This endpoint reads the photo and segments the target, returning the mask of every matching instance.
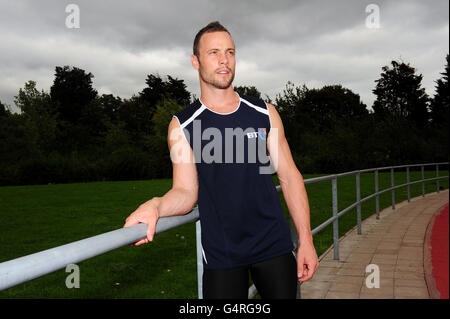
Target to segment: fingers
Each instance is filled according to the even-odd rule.
[[[297,274],[299,282],[304,282],[310,280],[313,276],[319,264],[318,260],[317,260],[313,258],[306,258],[308,257],[301,254],[298,255],[297,263],[298,267]]]
[[[136,218],[128,217],[130,218],[127,218],[125,223],[123,227],[126,228],[124,227],[129,227],[135,225],[139,223],[138,220],[134,219]]]
[[[156,220],[155,222],[151,222],[148,224],[147,233],[147,237],[148,241],[153,241],[153,239],[156,227]]]
[[[139,224],[141,222],[139,214],[138,214],[137,211],[134,212],[128,216],[123,227],[128,227]]]
[[[146,238],[144,238],[140,240],[133,244],[136,246],[137,246],[148,243],[150,241]]]
[[[319,263],[317,262],[312,262],[304,265],[303,269],[303,276],[300,278],[299,279],[300,282],[304,282],[309,280],[312,279],[313,276],[315,272],[318,267]]]
[[[304,268],[305,264],[304,266],[303,258],[299,258],[297,262],[298,266],[297,275],[300,282],[302,278],[303,278],[305,269]]]
[[[138,241],[132,245],[138,246],[153,241],[154,236],[156,228],[157,219],[159,219],[153,215],[146,215],[146,216],[139,211],[135,211],[127,218],[123,227],[128,227],[136,225],[140,223],[148,224],[147,225],[147,230],[146,237],[143,238]]]
[[[305,265],[303,275],[299,281],[302,282],[308,281],[308,280],[312,278],[313,272],[309,269],[307,265]]]

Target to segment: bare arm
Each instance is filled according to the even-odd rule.
[[[173,118],[169,124],[168,137],[168,144],[171,156],[173,171],[173,181],[172,188],[165,194],[161,197],[154,197],[148,201],[140,205],[127,219],[124,227],[128,227],[140,223],[144,223],[148,224],[147,237],[135,243],[135,246],[152,241],[156,227],[157,220],[162,217],[186,214],[194,208],[198,198],[198,184],[197,173],[192,150],[190,146],[184,137],[177,119]]]
[[[191,147],[183,136],[178,122],[175,118],[169,123],[168,144],[171,155],[173,170],[173,182],[172,187],[163,197],[154,197],[152,200],[157,208],[159,213],[159,217],[161,217],[185,214],[192,210],[197,201],[198,195],[198,185],[197,172]]]
[[[291,215],[299,235],[300,246],[297,255],[299,270],[299,277],[303,277],[301,281],[309,280],[318,266],[318,259],[314,247],[310,224],[310,209],[306,190],[303,178],[296,166],[294,161],[287,141],[285,135],[282,121],[277,111],[273,105],[268,104],[269,114],[270,114],[272,127],[268,137],[268,147],[271,158],[276,169],[281,188],[290,214]],[[305,271],[303,267],[304,263],[308,269],[313,271]]]

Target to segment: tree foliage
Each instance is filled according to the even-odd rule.
[[[77,122],[81,116],[85,114],[97,95],[97,91],[92,86],[92,81],[93,75],[79,68],[66,66],[62,67],[57,66],[55,70],[55,78],[53,84],[50,89],[51,100],[56,107],[61,119],[73,123]]]
[[[416,69],[403,62],[391,61],[392,67],[386,66],[382,68],[381,78],[375,81],[377,86],[373,91],[377,98],[373,106],[374,112],[382,118],[390,117],[394,120],[398,120],[403,118],[409,120],[422,130],[428,123],[429,117],[429,113],[427,105],[429,98],[421,84],[423,77],[421,74],[416,74]]]
[[[445,71],[441,73],[442,77],[436,81],[436,94],[433,99],[430,106],[431,112],[431,119],[433,123],[438,126],[448,127],[449,117],[449,107],[450,101],[449,96],[450,92],[449,81],[449,55],[447,54],[446,58],[446,62]]]
[[[49,92],[37,89],[36,81],[28,81],[19,90],[14,102],[21,112],[13,114],[8,106],[0,102],[0,185],[77,182],[81,181],[171,178],[172,170],[167,140],[168,126],[174,114],[189,104],[192,97],[183,80],[169,76],[162,78],[157,74],[148,74],[143,90],[126,99],[110,94],[99,95],[93,84],[93,75],[79,68],[66,66],[55,68],[55,78]],[[422,77],[409,64],[393,61],[390,67],[384,66],[374,89],[377,98],[371,112],[361,100],[358,94],[340,85],[327,85],[320,88],[311,88],[288,81],[283,91],[277,94],[273,102],[266,94],[264,99],[275,105],[283,121],[284,129],[294,160],[302,173],[333,173],[363,168],[410,163],[448,161],[448,56],[442,78],[436,80],[436,95],[430,100],[421,86]],[[234,88],[239,94],[261,98],[262,94],[255,86],[238,86]]]
[[[261,98],[261,94],[255,86],[237,86],[233,89],[241,95],[251,96],[257,98]]]

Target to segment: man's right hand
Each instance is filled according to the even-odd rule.
[[[133,244],[136,246],[147,243],[153,240],[156,228],[156,224],[159,218],[159,213],[155,201],[149,200],[138,207],[133,213],[129,215],[123,227],[129,227],[140,223],[144,223],[148,225],[146,237]]]

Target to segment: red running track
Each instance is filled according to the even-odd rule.
[[[436,287],[440,294],[440,299],[449,299],[449,205],[447,204],[445,208],[436,216],[432,230],[430,242],[431,242],[431,251],[432,273],[436,283]]]

